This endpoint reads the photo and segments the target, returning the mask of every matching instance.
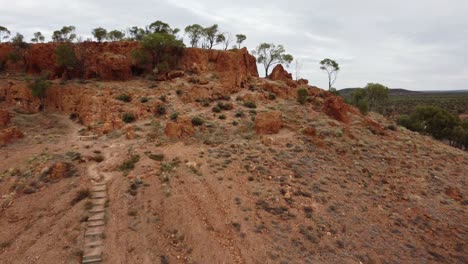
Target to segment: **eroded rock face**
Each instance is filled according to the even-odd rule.
[[[255,120],[255,127],[257,134],[274,134],[278,133],[280,129],[281,129],[283,124],[282,119],[282,115],[280,111],[273,111],[269,112],[262,112],[257,114]]]
[[[179,117],[177,121],[168,121],[166,124],[165,130],[164,131],[166,136],[170,137],[171,138],[181,138],[193,135],[195,133],[195,129],[192,124],[190,119],[187,117]]]
[[[326,98],[324,102],[323,101],[322,109],[324,113],[337,120],[343,122],[348,122],[349,118],[348,113],[348,106],[346,105],[341,97],[333,96],[329,96],[331,97]]]
[[[131,66],[131,62],[125,55],[117,54],[107,52],[98,56],[96,63],[96,76],[98,76],[104,80],[128,80],[132,78]],[[92,73],[87,74],[92,74],[87,77],[93,78]]]
[[[7,126],[9,124],[10,120],[10,115],[8,111],[6,110],[0,109],[0,127],[5,126]]]
[[[244,87],[250,77],[258,77],[255,57],[249,54],[246,48],[235,51],[210,50],[194,48],[186,48],[178,62],[179,71],[171,73],[170,79],[182,76],[182,72],[187,71],[196,74],[200,74],[207,71],[218,73],[220,79],[227,90],[231,90],[237,87]],[[129,80],[132,76],[132,71],[137,66],[131,55],[132,50],[139,48],[139,42],[108,42],[104,43],[90,42],[85,42],[72,44],[78,61],[82,65],[81,70],[77,68],[69,71],[68,75],[72,78],[84,78],[86,79],[98,77],[105,80]],[[63,73],[63,69],[57,67],[56,62],[55,50],[59,44],[57,43],[42,43],[38,44],[32,44],[24,52],[24,62],[23,66],[6,64],[6,70],[16,72],[20,71],[21,66],[29,74],[39,74],[45,71],[52,73],[52,78],[59,78]],[[7,57],[12,49],[11,44],[7,43],[0,43],[0,61],[7,61]],[[152,68],[138,69],[144,73],[149,73],[153,70]]]
[[[15,141],[24,137],[24,134],[16,127],[10,127],[2,130],[0,130],[0,145],[6,145],[14,142]]]
[[[269,74],[269,79],[276,81],[277,80],[283,81],[292,80],[292,74],[287,72],[281,64],[277,64],[273,69],[270,75]]]

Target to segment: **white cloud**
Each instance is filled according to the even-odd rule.
[[[162,20],[182,29],[189,24],[197,23],[206,26],[217,23],[222,31],[247,34],[245,45],[252,51],[261,41],[285,45],[286,51],[300,60],[302,65],[301,76],[309,79],[311,84],[326,87],[326,75],[318,68],[318,60],[329,57],[339,62],[342,69],[336,83],[337,88],[362,86],[369,82],[380,82],[388,86],[412,89],[466,89],[468,81],[468,54],[466,50],[468,43],[468,18],[465,13],[468,8],[468,2],[464,0],[418,0],[410,1],[356,0],[352,1],[332,0],[327,1],[309,0],[263,0],[253,1],[241,0],[226,2],[211,0],[194,1],[188,0],[132,0],[105,0],[97,1],[85,0],[66,2],[59,0],[17,0],[13,2],[0,0],[2,8],[2,24],[15,32],[21,32],[28,40],[35,31],[42,31],[49,39],[52,31],[67,25],[76,25],[78,35],[88,37],[93,28],[100,26],[110,29],[123,29],[136,25],[142,27],[156,20]],[[258,68],[261,75],[264,69]]]

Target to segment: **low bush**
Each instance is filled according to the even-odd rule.
[[[117,95],[115,98],[115,99],[125,102],[130,102],[132,99],[130,95],[126,94],[119,94],[121,95]]]
[[[297,91],[297,101],[301,104],[305,104],[307,102],[308,96],[308,91],[304,88],[299,88]]]
[[[122,121],[126,123],[130,123],[135,121],[136,120],[135,116],[131,113],[126,112],[122,114]]]
[[[244,106],[248,108],[256,108],[257,107],[255,103],[253,102],[244,102]]]
[[[203,125],[204,121],[202,118],[198,117],[193,117],[191,121],[194,126],[199,126]]]

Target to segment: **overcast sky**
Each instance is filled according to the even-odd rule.
[[[84,0],[74,1],[52,0],[0,0],[1,12],[0,25],[6,26],[14,34],[20,31],[29,41],[33,32],[40,31],[50,40],[51,32],[65,25],[74,25],[77,29],[77,34],[86,39],[93,28],[100,27],[123,30],[132,26],[143,27],[156,20],[162,20],[174,27],[184,29],[187,25],[196,23],[207,26],[217,23],[221,31],[246,34],[245,44],[251,52],[261,41],[284,45],[287,52],[293,55],[301,64],[299,76],[308,79],[311,85],[327,88],[326,74],[319,69],[318,62],[324,58],[334,59],[340,64],[341,70],[335,85],[338,89],[349,87],[363,87],[369,82],[378,82],[392,88],[404,88],[414,90],[441,90],[468,89],[468,0],[330,0],[326,1],[310,0],[248,0],[223,1],[215,0],[196,1],[192,0]],[[289,67],[294,76],[296,71],[294,64]],[[259,73],[263,75],[264,69],[259,67]]]

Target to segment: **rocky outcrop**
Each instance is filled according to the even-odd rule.
[[[2,130],[0,130],[0,145],[4,145],[12,143],[15,141],[24,137],[24,134],[16,127],[10,127]]]
[[[0,109],[0,127],[5,126],[7,126],[9,124],[10,120],[10,115],[8,111],[6,110]]]
[[[195,130],[192,124],[190,119],[187,117],[180,117],[175,121],[167,121],[166,126],[164,131],[166,136],[170,138],[181,138],[193,135],[195,132]]]
[[[187,71],[201,73],[209,71],[216,72],[219,76],[220,81],[224,84],[227,93],[228,92],[238,87],[246,87],[250,77],[258,77],[256,62],[255,57],[249,54],[246,48],[234,51],[210,50],[194,48],[187,48],[184,52],[179,64],[181,68]]]
[[[147,67],[142,68],[132,59],[131,52],[139,47],[139,42],[124,41],[120,42],[107,42],[103,43],[91,42],[83,42],[72,45],[80,66],[69,71],[69,76],[73,78],[82,78],[86,79],[99,77],[104,80],[129,80],[132,76],[132,72],[136,74],[151,73],[152,69]],[[177,69],[195,74],[201,74],[205,72],[216,72],[227,91],[236,87],[244,87],[250,77],[258,77],[255,58],[247,52],[246,48],[234,51],[211,50],[195,48],[186,48],[179,59]],[[55,50],[59,43],[42,43],[40,44],[31,44],[24,52],[24,65],[20,65],[28,74],[39,74],[45,71],[51,72],[52,78],[62,77],[63,69],[56,66]],[[6,62],[8,55],[13,49],[10,43],[0,43],[0,62]],[[19,71],[18,67],[6,63],[6,70],[12,72]],[[182,76],[179,72],[169,78],[170,79]]]
[[[273,69],[270,75],[269,74],[269,79],[276,81],[278,80],[283,81],[292,80],[292,74],[287,72],[281,64],[277,64]]]
[[[93,75],[98,76],[104,80],[120,80],[124,81],[132,78],[131,63],[125,55],[118,54],[106,52],[97,57],[96,61],[96,65],[95,72],[93,72],[88,69],[87,74],[89,75],[86,77],[93,77]]]
[[[324,100],[322,107],[322,111],[331,117],[339,121],[343,122],[347,122],[349,119],[348,115],[348,111],[346,109],[346,105],[343,100],[339,97],[331,96]]]
[[[279,132],[279,131],[282,127],[282,115],[280,111],[272,111],[268,112],[262,112],[257,114],[255,120],[255,129],[257,134],[275,134]]]

